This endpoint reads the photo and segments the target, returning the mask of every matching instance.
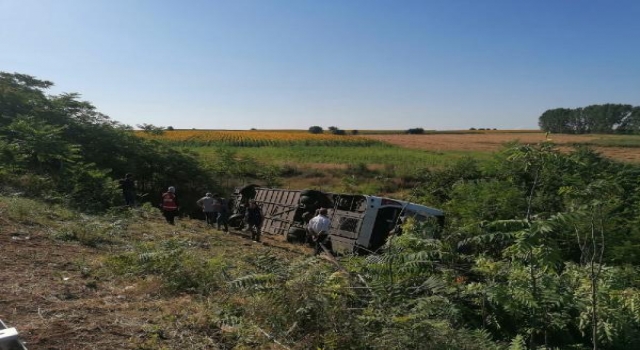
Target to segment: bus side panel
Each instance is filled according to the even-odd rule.
[[[275,189],[258,188],[255,199],[262,210],[264,217],[262,228],[263,232],[276,235],[286,235],[293,221],[296,210],[299,206],[300,191],[296,191]]]
[[[363,219],[365,213],[361,213],[344,210],[334,210],[330,216],[331,218],[330,238],[331,240],[332,250],[337,253],[345,254],[354,253],[356,246],[356,241],[358,237]]]

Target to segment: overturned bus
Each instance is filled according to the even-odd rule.
[[[263,214],[262,232],[285,237],[290,242],[303,242],[307,240],[306,225],[319,208],[327,208],[331,224],[327,246],[334,252],[344,254],[374,252],[385,243],[390,233],[402,220],[410,217],[421,223],[431,223],[433,227],[441,227],[444,222],[444,213],[437,209],[405,201],[376,196],[332,193],[315,190],[294,190],[265,188],[254,185],[249,185],[234,191],[233,213],[228,222],[233,227],[242,227],[244,212],[250,200],[255,200]]]

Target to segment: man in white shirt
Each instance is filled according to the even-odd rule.
[[[312,239],[315,243],[315,255],[318,255],[322,250],[322,244],[324,244],[328,236],[331,222],[328,216],[328,212],[326,208],[321,208],[316,216],[309,221],[307,228],[308,233]]]
[[[204,197],[200,198],[196,203],[201,207],[205,216],[206,221],[207,225],[213,227],[216,220],[215,212],[214,207],[214,199],[211,193],[207,192]]]

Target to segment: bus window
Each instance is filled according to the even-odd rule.
[[[356,218],[344,217],[340,217],[339,220],[339,230],[343,231],[356,232],[358,224],[358,220]]]

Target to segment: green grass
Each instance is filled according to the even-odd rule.
[[[454,160],[467,156],[483,159],[490,159],[491,153],[484,152],[469,152],[457,151],[437,152],[396,147],[392,146],[379,145],[367,147],[325,146],[324,147],[304,146],[281,147],[233,148],[238,156],[250,157],[264,163],[291,164],[289,163],[306,164],[322,163],[327,164],[356,164],[360,163],[393,166],[400,169],[407,168],[436,168],[444,166]],[[206,159],[214,158],[217,147],[198,147],[190,149]]]
[[[640,148],[640,135],[601,135],[601,137],[597,139],[586,142],[580,143],[580,145],[585,145],[605,147],[617,147],[636,148]]]

